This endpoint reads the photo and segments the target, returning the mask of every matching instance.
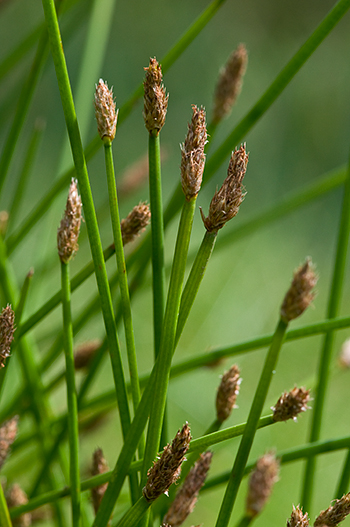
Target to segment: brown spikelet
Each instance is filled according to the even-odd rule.
[[[57,233],[57,246],[60,259],[62,263],[68,263],[69,261],[78,249],[78,240],[81,222],[81,213],[82,205],[80,196],[78,192],[76,179],[72,179],[66,204],[66,208]]]
[[[15,326],[14,325],[15,314],[10,305],[7,305],[0,314],[0,367],[4,367],[6,359],[10,356],[10,347],[14,337]]]
[[[113,88],[109,89],[107,84],[101,78],[96,86],[94,99],[95,113],[97,124],[98,132],[102,140],[107,139],[113,142],[116,132],[116,128],[118,113],[116,110],[116,106],[113,95]]]
[[[295,508],[293,504],[293,509],[289,520],[287,520],[287,527],[309,527],[309,520],[308,515],[307,513],[303,514],[302,510],[299,506],[299,505]]]
[[[191,121],[188,125],[188,132],[184,143],[180,145],[181,151],[181,183],[187,202],[197,196],[201,186],[205,162],[204,148],[207,141],[207,134],[204,108],[199,109],[193,104],[192,109],[193,112]]]
[[[278,479],[279,469],[279,464],[273,453],[270,452],[261,457],[258,461],[255,468],[250,476],[247,499],[246,502],[246,509],[247,515],[254,517],[259,514],[267,502],[272,492],[273,486]]]
[[[124,246],[132,241],[142,232],[143,232],[150,221],[151,215],[149,206],[145,203],[140,203],[139,205],[135,206],[125,219],[121,220],[121,229],[123,244]]]
[[[98,448],[93,452],[93,460],[91,472],[93,476],[107,472],[109,468],[105,459],[103,453],[102,449]],[[95,513],[96,515],[108,485],[108,483],[95,487],[91,491],[92,500]]]
[[[197,501],[199,492],[204,484],[210,465],[213,453],[208,451],[201,455],[199,460],[197,461],[188,474],[183,484],[177,493],[175,498],[164,518],[163,522],[174,527],[180,526],[186,519],[189,514],[193,511]]]
[[[154,462],[152,467],[148,471],[148,478],[145,486],[143,489],[143,495],[147,501],[152,502],[162,494],[167,492],[172,483],[174,483],[178,478],[181,472],[181,466],[190,443],[191,438],[189,425],[186,423],[181,430],[178,431],[171,445],[169,444],[165,446],[163,452],[158,460]]]
[[[220,229],[231,219],[236,216],[245,195],[244,189],[242,183],[246,171],[248,160],[248,155],[246,152],[246,144],[237,149],[232,153],[227,173],[227,176],[221,188],[214,195],[210,204],[208,217],[206,219],[201,209],[200,209],[203,222],[208,232],[216,232]]]
[[[214,124],[216,124],[229,114],[241,90],[243,78],[246,70],[248,59],[247,51],[244,44],[240,44],[234,52],[230,56],[225,66],[221,69],[215,91],[213,115],[212,119]]]
[[[6,493],[6,498],[7,504],[9,508],[18,506],[26,504],[28,501],[27,495],[21,488],[18,484],[14,484]],[[13,518],[12,523],[13,527],[28,527],[32,525],[32,517],[31,513],[26,513],[14,519]]]
[[[273,410],[273,420],[276,422],[281,421],[285,421],[290,419],[297,420],[298,413],[304,412],[310,407],[306,406],[310,399],[310,391],[302,387],[300,388],[295,387],[289,392],[284,392],[278,400],[275,406],[270,408]]]
[[[158,135],[165,122],[169,95],[166,94],[166,90],[162,82],[162,74],[161,67],[155,58],[150,58],[149,66],[145,68],[144,93],[144,108],[143,113],[146,129],[153,135]]]
[[[15,440],[17,434],[18,424],[18,416],[16,416],[11,419],[3,423],[0,428],[0,469],[4,463],[10,452],[10,448]]]
[[[76,370],[84,369],[84,368],[88,367],[90,363],[95,355],[97,351],[102,345],[102,340],[96,339],[91,341],[83,343],[78,346],[77,347],[74,352],[74,366]]]
[[[228,371],[223,374],[220,384],[217,391],[216,402],[216,408],[217,418],[221,423],[225,421],[230,415],[235,405],[241,382],[240,371],[237,365],[233,365]]]
[[[310,258],[307,258],[305,263],[298,268],[294,273],[294,276],[290,287],[286,294],[280,310],[281,317],[284,321],[288,322],[300,316],[311,303],[315,296],[313,290],[317,282],[318,278],[314,270],[314,267]]]
[[[340,498],[340,499],[334,501],[334,504],[327,509],[321,512],[316,519],[314,523],[314,527],[335,527],[341,522],[349,515],[350,511],[350,492]]]

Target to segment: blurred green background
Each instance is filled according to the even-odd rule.
[[[320,277],[315,305],[293,327],[324,319],[333,264],[342,193],[337,190],[277,222],[214,253],[175,356],[175,360],[272,332],[277,321],[279,307],[295,268],[309,255],[316,264]],[[236,226],[261,210],[347,162],[350,138],[350,38],[348,13],[321,45],[266,114],[245,138],[250,156],[245,183],[247,195],[237,218],[233,220]],[[164,77],[164,83],[170,95],[167,119],[160,139],[166,155],[163,167],[163,190],[165,203],[178,182],[180,159],[179,143],[184,140],[193,104],[205,106],[210,119],[213,91],[219,69],[240,42],[245,43],[250,58],[242,92],[231,115],[219,128],[210,148],[212,152],[253,105],[334,4],[330,0],[288,2],[248,0],[244,2],[227,0],[213,19]],[[119,108],[141,83],[150,56],[159,60],[208,4],[200,0],[169,2],[156,0],[152,2],[116,2],[112,13],[106,54],[94,80],[87,87],[79,117],[86,122],[84,145],[96,135],[92,101],[95,82],[101,77],[113,86]],[[46,128],[17,223],[8,227],[12,233],[51,186],[64,167],[71,165],[63,114],[53,66],[49,57],[40,79],[0,203],[0,209],[5,210],[11,200],[26,146],[36,117],[46,120]],[[235,361],[241,367],[243,380],[238,405],[227,425],[245,421],[259,376],[264,354],[262,350],[227,360],[214,368],[201,369],[171,382],[169,393],[169,433],[171,437],[186,420],[191,424],[193,437],[199,437],[214,419],[214,400],[220,374]],[[25,319],[60,287],[59,264],[56,254],[56,232],[66,200],[65,191],[57,199],[51,210],[12,256],[13,268],[20,285],[32,265],[35,271]],[[295,384],[313,388],[322,338],[316,337],[284,345],[265,411],[275,402],[282,391],[291,389]],[[73,89],[77,90],[92,9],[99,10],[103,19],[104,0],[78,2],[62,19],[63,42]],[[340,370],[336,363],[340,347],[350,331],[339,331],[335,340],[332,381],[329,389],[321,437],[331,438],[349,434],[349,372]],[[32,0],[12,0],[4,3],[0,11],[0,62],[43,18],[41,2]],[[283,525],[291,510],[300,501],[302,462],[283,467],[271,501],[255,525]],[[114,149],[117,178],[135,161],[147,152],[147,138],[140,102],[126,122],[118,128]],[[282,449],[305,443],[311,411],[294,423],[280,424],[258,432],[251,455],[253,460],[271,448]],[[152,325],[150,288],[146,287],[136,296],[133,304],[135,334],[141,373],[149,371],[152,363]],[[1,84],[0,101],[0,143],[4,143],[12,121],[18,97],[34,56],[34,47]],[[86,475],[92,449],[101,446],[112,467],[120,449],[118,417],[115,411],[105,425],[82,439],[82,471]],[[344,452],[324,456],[319,460],[315,498],[310,518],[328,506],[338,479]],[[204,495],[185,525],[214,525],[223,494],[222,488]],[[105,203],[107,193],[102,150],[88,165],[97,210]],[[61,322],[61,311],[57,309],[33,331],[40,355],[47,350]],[[238,441],[232,441],[215,447],[211,476],[232,467]],[[206,212],[216,186],[222,184],[226,171],[225,163],[198,197],[198,203]],[[73,312],[77,314],[96,290],[94,279],[90,280],[73,295]],[[103,335],[102,318],[98,315],[77,337],[77,343]],[[138,200],[148,200],[148,190],[146,185],[119,204],[124,217]],[[112,385],[112,376],[106,359],[92,393],[99,393]],[[91,259],[85,232],[81,248],[72,265],[72,274]],[[171,262],[177,222],[173,222],[166,236],[166,261]],[[204,229],[198,212],[195,219],[191,249],[198,248]],[[111,242],[111,227],[106,217],[100,224],[104,247]],[[57,412],[65,409],[65,392],[63,387],[52,399]],[[341,314],[349,314],[349,276],[346,276]],[[244,481],[231,525],[241,516],[246,486]],[[13,365],[9,373],[7,386],[16,386],[21,382]],[[87,64],[93,71],[98,61],[93,46]],[[121,345],[125,353],[124,336],[120,330]],[[115,270],[113,258],[108,265],[109,270]],[[54,370],[61,371],[64,357]]]

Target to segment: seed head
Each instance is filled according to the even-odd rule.
[[[287,520],[287,527],[309,527],[309,520],[308,515],[307,513],[303,514],[302,510],[299,506],[299,505],[295,508],[293,504],[293,509],[289,520]]]
[[[163,522],[174,527],[180,526],[186,519],[189,514],[193,511],[198,498],[198,494],[204,483],[209,469],[213,453],[208,451],[201,455],[199,460],[197,461],[188,474],[183,484],[178,492],[165,517],[164,518]]]
[[[172,483],[174,483],[178,478],[181,472],[181,466],[190,443],[191,438],[189,425],[186,423],[181,430],[178,431],[171,445],[169,444],[164,448],[163,452],[158,460],[154,462],[152,467],[149,469],[147,482],[143,490],[143,495],[147,501],[152,502],[162,494],[167,492]]]
[[[214,100],[213,119],[213,123],[217,123],[229,114],[241,90],[243,78],[246,70],[248,58],[247,51],[244,44],[240,44],[234,52],[230,56],[225,66],[221,69],[215,91]]]
[[[13,336],[15,330],[14,321],[15,315],[10,305],[7,305],[0,314],[0,367],[4,367],[5,365],[6,358],[10,356],[10,347],[14,337]]]
[[[310,407],[306,406],[310,399],[310,391],[302,387],[300,388],[295,387],[289,392],[284,392],[278,400],[275,406],[270,408],[273,410],[273,420],[276,422],[281,421],[285,421],[289,419],[294,419],[292,420],[297,421],[297,415],[302,412],[304,412]]]
[[[255,468],[250,477],[248,493],[246,503],[246,511],[249,516],[254,517],[259,514],[267,502],[272,492],[273,486],[278,479],[279,469],[279,464],[272,452],[266,454],[258,460]]]
[[[181,183],[187,202],[197,196],[201,186],[205,162],[204,148],[207,141],[207,134],[204,108],[199,109],[194,104],[192,107],[193,113],[191,121],[188,125],[188,132],[184,143],[180,145],[181,151]]]
[[[318,278],[314,270],[314,267],[310,258],[307,258],[305,263],[302,265],[294,272],[294,276],[290,287],[285,296],[281,309],[281,317],[284,321],[288,322],[300,316],[311,303],[315,296],[313,290],[317,282]]]
[[[230,415],[235,405],[241,382],[239,366],[233,365],[228,371],[223,374],[220,384],[217,391],[216,402],[216,408],[217,418],[221,423],[225,421]]]
[[[6,498],[7,504],[9,508],[18,506],[26,504],[28,501],[27,495],[18,484],[14,484],[6,493]],[[26,513],[11,521],[14,527],[28,527],[32,525],[32,517],[31,513]]]
[[[2,467],[10,452],[10,448],[15,440],[17,434],[18,424],[18,416],[16,416],[11,419],[3,423],[0,429],[0,468]]]
[[[128,243],[134,240],[140,233],[144,231],[147,225],[149,224],[151,216],[150,210],[148,205],[144,202],[134,207],[127,217],[121,221],[121,229],[123,245],[125,246]]]
[[[91,362],[97,351],[101,346],[102,343],[101,340],[96,339],[91,341],[84,343],[76,347],[74,354],[74,366],[76,370],[84,369],[84,368],[88,367]]]
[[[334,504],[327,509],[321,512],[316,519],[314,523],[314,527],[336,527],[339,523],[343,521],[350,512],[350,492],[340,498],[340,499],[334,501]]]
[[[105,459],[103,453],[102,449],[98,448],[93,452],[93,460],[91,472],[93,476],[107,472],[109,468]],[[108,485],[108,483],[92,488],[91,492],[94,510],[96,515]]]
[[[162,82],[162,74],[161,67],[155,58],[150,58],[149,67],[145,68],[144,93],[144,109],[143,114],[146,127],[150,134],[157,136],[162,128],[165,122],[169,95],[166,94],[166,90]]]
[[[77,242],[79,234],[81,222],[81,210],[82,206],[81,199],[78,192],[76,179],[72,179],[67,199],[65,212],[60,224],[57,234],[57,244],[59,257],[62,263],[68,263],[69,261],[78,249],[78,244]]]
[[[94,99],[95,113],[97,124],[98,132],[102,140],[106,139],[112,141],[115,137],[118,112],[116,110],[116,106],[113,95],[113,88],[109,89],[107,84],[101,78],[96,86]]]
[[[205,218],[201,209],[202,220],[208,232],[216,232],[220,229],[232,218],[237,215],[240,206],[245,195],[244,189],[242,183],[247,168],[248,158],[244,144],[237,150],[232,153],[225,181],[219,191],[216,191],[210,205],[208,218]]]

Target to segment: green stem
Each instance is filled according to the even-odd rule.
[[[3,527],[12,527],[12,523],[11,521],[9,512],[4,494],[4,491],[2,486],[0,483],[0,525]]]
[[[237,527],[247,527],[252,523],[253,519],[253,517],[248,515],[244,515],[246,516],[243,516],[239,522],[238,521]]]
[[[127,275],[120,222],[117,191],[114,172],[114,168],[112,150],[112,143],[109,141],[104,143],[105,151],[105,157],[110,209],[111,218],[117,264],[121,303],[125,331],[126,345],[128,357],[130,375],[132,398],[135,411],[140,401],[140,388],[138,378],[138,373],[131,308],[128,285]]]
[[[119,407],[119,415],[124,439],[130,426],[130,416],[123,369],[119,344],[114,317],[112,302],[101,242],[88,175],[70,84],[55,8],[53,0],[42,0],[49,37],[51,51],[55,67],[67,129],[69,137],[84,210],[84,215],[89,237],[90,247],[93,258],[96,278],[101,300],[101,307],[107,336],[115,386]],[[136,482],[132,482],[132,492],[136,492]]]
[[[18,182],[13,194],[12,202],[9,209],[9,220],[11,225],[15,224],[18,213],[22,204],[23,197],[29,175],[34,163],[35,158],[44,129],[44,123],[42,120],[38,119],[35,124],[29,143]]]
[[[284,339],[287,326],[286,322],[280,319],[276,329],[272,343],[266,358],[259,382],[249,414],[247,422],[235,460],[216,524],[216,527],[225,527],[228,525],[240,484],[243,477],[248,458],[255,435],[260,416],[263,408],[281,347]]]
[[[59,290],[40,308],[23,323],[17,330],[17,338],[21,337],[33,328],[37,324],[41,321],[56,307],[60,304],[62,296],[61,290]],[[95,272],[94,262],[91,261],[80,271],[72,278],[70,286],[72,292],[76,289]],[[104,249],[103,257],[106,262],[115,252],[114,244]]]
[[[153,292],[153,323],[154,345],[155,358],[158,355],[164,314],[165,292],[164,250],[164,236],[163,213],[162,199],[161,176],[160,141],[159,134],[156,136],[149,134],[149,192],[150,198],[151,220],[152,252],[152,270]]]
[[[348,449],[350,445],[350,436],[339,438],[326,440],[304,445],[276,453],[276,457],[280,460],[281,464],[285,464],[307,458],[310,456],[334,452],[339,450]],[[66,486],[64,488],[50,491],[35,498],[30,500],[27,504],[16,507],[10,509],[10,516],[14,519],[27,512],[34,510],[39,507],[56,501],[70,495],[70,488]],[[110,471],[99,475],[94,476],[82,481],[81,488],[82,492],[88,491],[95,487],[109,482],[114,472]],[[230,471],[211,478],[207,480],[202,490],[203,491],[209,490],[228,481],[231,472]],[[257,460],[247,465],[244,474],[247,476],[256,465]],[[141,467],[139,461],[131,465],[130,470],[139,470]]]
[[[144,483],[147,475],[147,471],[151,465],[159,449],[163,418],[166,401],[171,362],[173,354],[178,317],[188,249],[190,238],[195,207],[196,199],[193,199],[189,202],[185,200],[180,221],[173,262],[172,272],[171,274],[166,308],[160,344],[158,366],[156,382],[157,397],[153,399],[150,416],[144,459],[142,483]]]
[[[147,501],[142,495],[132,508],[130,508],[117,524],[116,527],[133,527],[139,523],[142,518],[149,509],[152,503]]]
[[[163,68],[163,73],[168,70],[187,48],[208,23],[224,2],[226,0],[213,0],[212,2],[189,28],[164,57],[161,61]],[[52,189],[48,194],[41,199],[39,204],[33,212],[27,219],[18,233],[9,239],[8,244],[9,253],[11,253],[18,244],[34,226],[42,216],[50,207],[52,203],[59,193],[64,190],[76,171],[72,168],[64,174],[56,184],[59,190]],[[121,108],[119,113],[118,124],[118,128],[134,108],[138,99],[142,97],[144,92],[142,83]],[[98,134],[88,145],[85,151],[85,156],[86,160],[91,159],[97,152],[101,146],[101,141]]]
[[[339,311],[343,288],[350,232],[350,162],[349,160],[348,174],[344,186],[344,191],[341,215],[339,227],[337,245],[333,271],[332,282],[328,303],[327,314],[327,319],[334,319],[337,315]],[[326,394],[329,382],[330,363],[331,363],[334,335],[334,331],[328,331],[325,335],[320,356],[316,392],[314,400],[312,418],[309,439],[310,442],[317,441],[320,437]],[[309,458],[305,467],[301,502],[305,510],[310,510],[313,492],[316,466],[316,458]]]
[[[79,454],[78,406],[77,405],[77,396],[75,382],[75,375],[73,345],[73,338],[71,310],[69,270],[69,264],[61,263],[62,306],[63,310],[63,345],[65,353],[66,369],[67,400],[68,418],[69,454],[70,452],[70,478],[71,494],[72,516],[72,525],[79,527],[80,523],[80,510],[81,506],[80,487]]]
[[[195,299],[202,280],[204,276],[208,262],[212,253],[217,235],[217,232],[212,232],[210,233],[206,231],[201,245],[198,251],[182,294],[175,340],[175,348],[180,337]]]
[[[350,475],[350,448],[349,448],[343,465],[343,469],[341,474],[340,477],[338,485],[334,498],[340,499],[341,497],[349,491]]]

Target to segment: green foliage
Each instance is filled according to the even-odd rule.
[[[42,7],[21,0],[0,3],[0,81],[3,87],[0,102],[0,309],[10,303],[15,312],[16,329],[10,355],[0,373],[0,424],[18,414],[20,429],[0,474],[0,524],[8,527],[19,525],[20,514],[42,512],[41,526],[160,525],[177,489],[169,488],[170,500],[161,496],[152,503],[141,493],[154,458],[188,420],[193,435],[185,474],[201,452],[210,447],[214,453],[208,480],[199,495],[199,503],[185,525],[282,524],[299,502],[312,517],[349,490],[350,438],[344,407],[349,395],[347,370],[341,369],[337,357],[350,328],[347,261],[350,220],[350,171],[347,164],[349,103],[346,91],[350,81],[346,59],[350,40],[344,23],[349,17],[350,0],[317,3],[317,9],[298,0],[292,7],[270,0],[265,3],[252,0],[238,7],[230,0],[214,0],[204,9],[200,2],[138,4],[73,0],[42,0]],[[223,185],[231,153],[245,141],[250,157],[244,184],[248,191],[238,216],[222,228],[206,231],[197,209],[200,204],[205,218],[213,193]],[[184,141],[192,105],[205,106],[209,131],[202,187],[198,197],[185,198],[181,188],[179,143]],[[246,43],[249,61],[242,91],[230,115],[218,123],[211,122],[212,98],[220,66],[241,41]],[[297,329],[279,311],[294,269],[310,254],[320,276],[317,296]],[[256,519],[245,512],[246,476],[266,450],[274,449],[282,467],[268,504]],[[54,244],[71,178],[77,178],[84,211],[78,251],[72,262],[60,264]],[[143,69],[156,54],[170,102],[164,128],[148,133],[142,120]],[[116,138],[100,140],[93,117],[94,85],[101,77],[113,86],[119,110]],[[214,414],[218,376],[231,367],[233,357],[243,372],[243,383],[231,416],[223,425]],[[270,410],[282,393],[302,384],[311,390],[311,409],[296,422],[275,423]],[[150,201],[152,223],[137,241],[123,248],[121,219],[140,201]],[[100,345],[85,369],[74,373],[73,346],[98,338]],[[100,446],[112,470],[90,477],[92,452]],[[29,500],[7,506],[5,497],[16,482],[25,490]],[[109,483],[97,513],[88,499],[90,489]],[[131,185],[130,167],[142,176]],[[7,438],[0,433],[0,457]],[[219,190],[216,206],[224,206]],[[149,166],[149,192],[145,182]]]

